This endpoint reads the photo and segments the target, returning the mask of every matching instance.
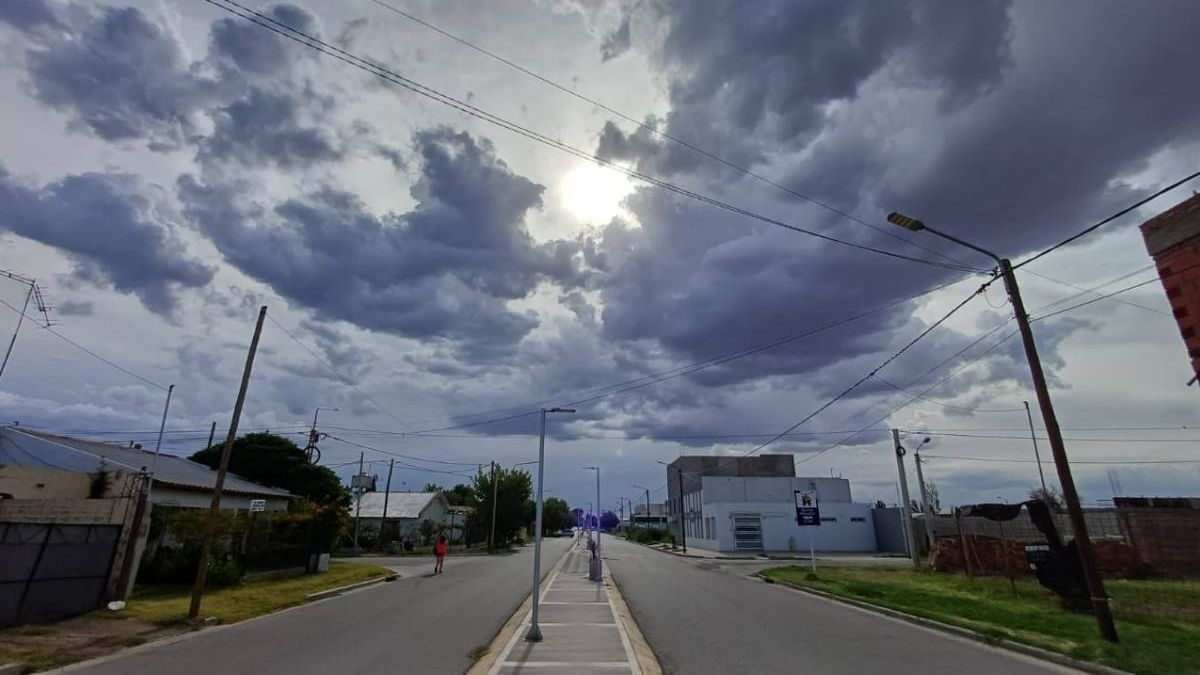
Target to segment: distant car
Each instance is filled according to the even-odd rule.
[[[558,536],[563,537],[573,537],[575,534],[575,530],[572,528],[563,528],[558,534]]]

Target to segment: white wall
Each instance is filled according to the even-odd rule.
[[[150,501],[157,505],[207,509],[211,506],[212,493],[207,491],[183,490],[160,485],[155,485],[151,493]],[[228,509],[249,510],[251,501],[255,497],[222,493],[221,508]],[[288,504],[288,499],[266,497],[266,511],[286,511]]]
[[[688,536],[688,546],[733,553],[737,551],[733,529],[733,514],[743,515],[758,514],[761,522],[764,551],[808,551],[810,534],[815,550],[827,552],[863,552],[876,550],[875,533],[869,504],[820,504],[822,526],[802,528],[796,523],[794,504],[789,493],[789,502],[708,503],[703,506],[703,518],[714,518],[714,539]]]
[[[813,477],[734,477],[706,476],[702,478],[703,501],[707,503],[752,502],[756,503],[785,502],[794,505],[794,491],[816,489],[818,494],[818,500],[821,505],[837,503],[851,503],[851,497],[848,479]]]

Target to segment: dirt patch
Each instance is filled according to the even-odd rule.
[[[43,670],[105,655],[133,646],[187,632],[189,628],[185,626],[161,627],[147,621],[115,614],[97,612],[48,625],[29,625],[0,630],[0,661],[21,663],[37,670]]]

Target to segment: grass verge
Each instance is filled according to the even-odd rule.
[[[222,623],[232,623],[304,603],[309,594],[392,574],[390,569],[377,565],[365,563],[331,562],[329,572],[292,578],[251,582],[232,587],[214,590],[205,593],[201,610],[201,617],[216,617]],[[191,587],[151,587],[134,591],[124,614],[158,625],[168,625],[186,620],[190,599]]]
[[[117,613],[101,610],[54,624],[16,627],[0,630],[0,664],[18,663],[37,671],[55,668],[188,631],[185,623],[190,597],[190,587],[149,587],[136,590],[124,611]],[[392,574],[390,569],[375,564],[334,562],[327,573],[286,579],[251,582],[206,593],[202,607],[202,617],[216,616],[223,623],[232,623],[304,603],[308,594]]]
[[[1174,674],[1199,674],[1196,645],[1200,638],[1200,584],[1193,582],[1134,580],[1116,580],[1105,582],[1112,600],[1121,641],[1115,645],[1100,638],[1093,616],[1063,610],[1056,596],[1031,579],[1018,579],[1014,596],[1007,579],[992,577],[970,579],[938,572],[883,568],[819,567],[815,578],[808,567],[787,566],[762,571],[764,577],[801,588],[810,588],[965,628],[990,637],[1011,640],[1135,673]]]

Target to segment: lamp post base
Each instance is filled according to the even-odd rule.
[[[524,639],[528,642],[539,642],[543,641],[543,637],[539,627],[536,625],[531,626]]]

